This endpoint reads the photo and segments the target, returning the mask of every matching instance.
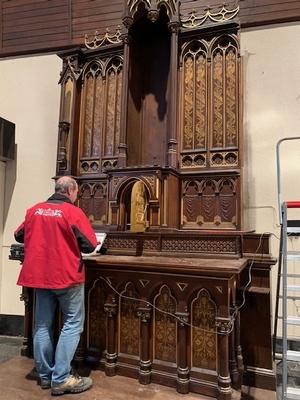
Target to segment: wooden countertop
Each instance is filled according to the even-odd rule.
[[[210,258],[198,258],[155,256],[142,256],[96,255],[94,256],[85,256],[84,259],[87,268],[100,268],[107,267],[122,270],[129,270],[145,272],[147,271],[152,272],[171,273],[190,274],[216,276],[222,276],[226,277],[238,274],[244,269],[248,262],[247,258],[232,259]]]

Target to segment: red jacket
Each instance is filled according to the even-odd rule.
[[[92,252],[95,248],[97,244],[97,239],[88,219],[81,209],[73,205],[67,197],[59,194],[54,194],[45,202],[38,203],[27,211],[25,220],[15,232],[15,239],[19,242],[24,243],[24,260],[17,284],[26,287],[56,289],[60,289],[72,286],[81,283],[85,282],[85,276],[84,267],[81,256],[81,252],[86,253]]]

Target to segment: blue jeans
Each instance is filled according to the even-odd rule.
[[[52,381],[52,387],[61,383],[70,376],[71,362],[73,358],[79,342],[81,334],[83,330],[85,313],[84,306],[84,284],[74,286],[64,289],[36,289],[35,324],[35,329],[33,345],[34,349],[34,356],[37,372],[42,380]],[[53,338],[53,324],[55,316],[55,311],[59,303],[63,316],[63,324],[57,345],[55,346]]]

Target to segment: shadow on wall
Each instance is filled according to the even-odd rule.
[[[243,191],[242,189],[243,197],[242,210],[243,222],[243,226],[242,224],[244,230],[250,230],[255,229],[256,225],[256,217],[255,213],[251,213],[251,204],[255,204],[255,191],[250,189],[255,187],[255,177],[251,168],[251,163],[253,158],[252,151],[251,143],[247,135],[249,129],[248,124],[245,120],[244,127],[244,133],[243,142],[244,154],[243,177]],[[249,197],[251,192],[251,198]]]
[[[3,222],[3,226],[5,226],[8,214],[10,207],[12,196],[14,189],[16,181],[17,169],[17,154],[18,156],[17,148],[17,144],[15,144],[15,155],[14,160],[12,160],[6,161],[5,176],[4,198],[4,203]]]

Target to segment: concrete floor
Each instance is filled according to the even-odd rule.
[[[37,383],[36,376],[33,372],[33,360],[18,355],[22,339],[18,338],[0,337],[0,400],[38,400],[55,399],[50,394],[50,390],[42,390]],[[213,400],[211,398],[194,394],[182,395],[177,393],[174,388],[170,388],[155,384],[145,385],[140,385],[137,380],[120,376],[108,377],[101,371],[92,371],[91,376],[94,382],[93,387],[89,390],[83,393],[77,394],[67,394],[63,396],[64,399],[97,400],[180,400]],[[233,400],[276,400],[276,393],[260,389],[243,387],[242,393],[238,392],[233,392]]]

